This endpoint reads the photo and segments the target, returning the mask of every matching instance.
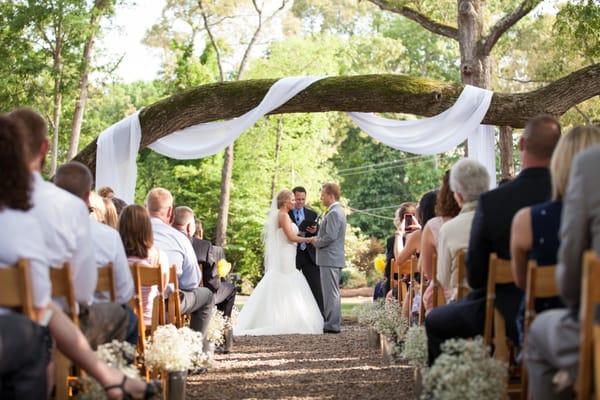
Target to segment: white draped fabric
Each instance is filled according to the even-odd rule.
[[[383,118],[369,113],[349,113],[349,115],[365,132],[388,146],[411,153],[428,155],[450,151],[469,137],[469,157],[484,163],[495,183],[494,131],[492,127],[480,125],[489,107],[493,92],[471,86],[466,86],[454,105],[447,110],[433,117],[410,121],[401,121]],[[166,136],[148,146],[158,153],[177,159],[195,159],[215,154],[234,142],[241,133],[252,126],[263,116],[284,104],[298,93],[324,77],[289,77],[278,80],[271,88],[258,106],[239,117],[230,120],[205,123],[192,126]],[[117,196],[129,203],[133,203],[137,171],[136,160],[140,145],[141,133],[138,112],[103,131],[98,140],[96,171],[96,187],[111,186]]]

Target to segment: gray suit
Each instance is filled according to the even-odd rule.
[[[334,203],[328,211],[322,221],[314,247],[316,248],[316,263],[320,267],[321,281],[323,296],[325,325],[323,329],[331,331],[340,331],[341,327],[341,306],[339,286],[341,271],[345,264],[345,258],[344,247],[346,227],[346,217],[339,203]]]
[[[575,379],[577,371],[579,344],[579,327],[577,317],[580,303],[582,254],[591,247],[600,255],[600,193],[597,176],[597,172],[600,168],[600,146],[596,146],[577,155],[572,164],[568,187],[564,197],[560,233],[561,244],[559,249],[556,279],[562,298],[569,308],[547,311],[536,318],[531,328],[527,345],[527,365],[530,376],[533,399],[562,399],[572,398],[573,393],[565,393],[557,394],[552,391],[552,378],[558,370],[566,370]]]

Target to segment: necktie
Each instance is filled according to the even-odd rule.
[[[296,217],[296,224],[299,226],[301,222],[301,220],[300,209],[295,209]],[[300,250],[304,251],[307,247],[306,243],[300,243]]]

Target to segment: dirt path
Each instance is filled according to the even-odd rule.
[[[341,399],[345,400],[364,399],[410,399],[412,395],[412,368],[405,366],[386,366],[382,364],[378,351],[366,347],[366,331],[349,321],[345,321],[344,331],[337,335],[299,335],[251,337],[236,338],[233,353],[226,355],[217,355],[215,367],[209,372],[203,375],[190,377],[188,381],[188,398],[193,399]]]

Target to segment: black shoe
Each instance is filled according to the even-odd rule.
[[[195,375],[199,375],[204,374],[208,372],[208,369],[204,367],[199,367],[192,369],[188,370],[188,375],[192,376]]]
[[[324,328],[323,333],[336,334],[338,334],[342,332],[338,330],[325,329]]]

